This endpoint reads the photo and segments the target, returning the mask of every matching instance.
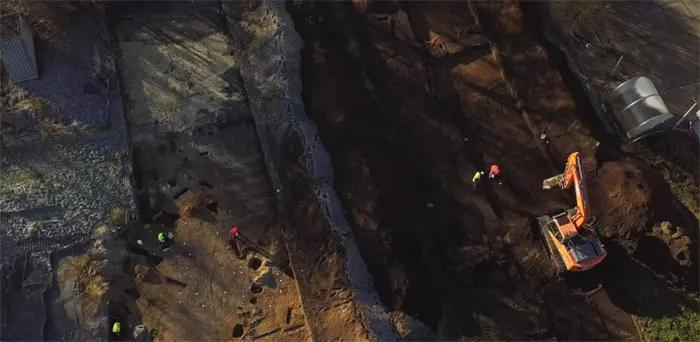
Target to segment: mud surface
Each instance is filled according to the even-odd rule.
[[[537,30],[517,3],[477,3],[472,11],[466,3],[373,3],[343,4],[308,2],[288,6],[304,44],[302,71],[307,114],[316,122],[322,139],[333,161],[337,190],[383,303],[392,311],[402,311],[424,322],[444,338],[478,335],[492,339],[626,339],[638,336],[629,309],[638,299],[621,295],[625,286],[633,292],[640,289],[619,277],[622,263],[635,271],[624,272],[633,279],[649,271],[630,259],[627,252],[637,250],[637,240],[670,205],[671,195],[643,160],[623,151],[621,146],[606,134],[594,117],[584,114],[590,105],[560,70],[560,61],[538,39]],[[554,276],[539,237],[530,230],[533,216],[556,213],[574,205],[572,194],[540,191],[541,180],[562,171],[566,156],[575,150],[581,153],[592,197],[600,201],[594,210],[604,234],[614,238],[605,242],[613,252],[598,272],[559,280]],[[502,168],[501,184],[486,181],[474,190],[470,181],[475,171],[487,169],[493,162]],[[650,272],[645,286],[667,288]],[[644,250],[639,253],[668,258],[663,251]],[[544,131],[552,142],[544,144],[536,138]],[[634,314],[657,315],[662,311],[648,309]],[[653,299],[675,298],[670,291]],[[602,289],[587,296],[582,293],[604,285]],[[680,218],[688,215],[673,208]]]

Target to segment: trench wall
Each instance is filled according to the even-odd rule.
[[[315,124],[306,115],[302,97],[300,66],[303,43],[282,1],[249,1],[245,2],[222,2],[223,9],[233,42],[233,49],[240,66],[241,74],[269,173],[274,187],[280,212],[286,220],[285,234],[290,260],[298,285],[308,325],[315,340],[396,340],[397,336],[386,308],[382,305],[374,288],[374,282],[360,253],[350,227],[344,215],[344,210],[333,188],[333,172],[329,156],[318,135]]]

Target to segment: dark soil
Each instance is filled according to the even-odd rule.
[[[561,136],[570,152],[577,150],[591,157],[584,159],[584,169],[589,170],[599,169],[600,173],[597,177],[590,170],[586,177],[593,182],[589,190],[593,197],[607,197],[607,203],[597,203],[603,211],[593,212],[597,216],[609,215],[603,219],[625,223],[599,228],[602,232],[627,248],[629,253],[650,254],[650,258],[665,258],[669,255],[656,255],[655,250],[641,251],[635,249],[641,233],[650,231],[652,226],[662,221],[668,221],[686,227],[697,227],[697,220],[670,190],[660,172],[648,163],[648,157],[631,153],[639,148],[625,145],[606,132],[583,93],[581,86],[568,68],[562,52],[542,38],[541,29],[541,19],[534,3],[500,2],[496,3],[480,3],[475,7],[489,36],[496,45],[503,64],[506,78],[510,80],[514,91],[526,104],[531,103],[534,120],[541,120],[540,126],[567,128]],[[676,284],[697,291],[697,267],[684,267],[686,276]],[[688,228],[687,233],[693,244],[697,245],[696,229]],[[617,166],[606,167],[606,162],[620,162]],[[611,171],[619,167],[625,172]],[[556,118],[546,116],[556,112]],[[683,138],[677,141],[687,143]],[[562,145],[561,141],[552,143]],[[667,270],[655,270],[662,273]],[[568,105],[559,106],[560,102]]]
[[[645,229],[652,216],[651,201],[651,190],[643,176],[643,172],[632,164],[617,162],[607,162],[599,169],[597,176],[590,184],[593,190],[590,199],[592,206],[592,210],[597,213],[599,218],[598,223],[600,232],[607,236],[618,236],[628,238],[632,234],[637,234]]]
[[[136,185],[139,189],[141,222],[130,223],[121,229],[120,241],[125,241],[127,249],[134,252],[124,264],[123,277],[117,279],[121,282],[128,278],[127,295],[111,301],[112,317],[122,322],[122,340],[132,339],[130,324],[137,316],[157,339],[170,340],[181,338],[196,340],[229,339],[268,333],[280,325],[278,310],[287,311],[289,306],[301,313],[301,306],[294,280],[288,274],[286,251],[281,240],[282,229],[271,203],[271,190],[256,144],[256,138],[248,121],[227,129],[236,129],[235,137],[242,148],[236,151],[231,145],[229,153],[241,153],[237,159],[250,161],[243,170],[230,170],[207,155],[182,152],[192,144],[177,134],[169,134],[149,142],[140,141],[134,151]],[[302,315],[293,315],[291,324],[301,326],[297,331],[285,331],[270,338],[277,339],[307,340],[308,336]],[[276,280],[276,289],[272,292],[255,280],[258,272],[269,266],[268,275]],[[158,232],[174,233],[168,249],[163,249],[155,237]],[[230,244],[229,228],[234,225],[241,228],[239,243]],[[254,203],[261,203],[259,207],[252,207]]]
[[[574,205],[572,194],[540,191],[542,180],[562,171],[567,154],[580,151],[588,174],[593,199],[603,202],[595,205],[612,236],[625,238],[649,229],[655,203],[671,194],[649,184],[648,168],[625,159],[607,167],[602,161],[623,157],[620,146],[600,129],[593,118],[580,114],[585,104],[566,81],[546,47],[538,43],[517,3],[477,3],[478,26],[467,3],[409,2],[396,6],[380,3],[303,2],[288,5],[297,29],[304,41],[302,69],[306,112],[316,123],[335,170],[335,185],[383,303],[391,310],[402,311],[427,323],[445,339],[474,336],[491,339],[637,339],[635,328],[621,300],[611,298],[621,292],[611,280],[618,266],[601,266],[598,271],[564,283],[552,276],[552,269],[539,237],[532,233],[531,222],[537,215],[557,213]],[[477,170],[485,170],[494,162],[502,168],[502,185],[486,181],[474,190],[470,179]],[[605,265],[630,259],[616,241],[607,241],[611,248],[621,248]],[[606,285],[600,294],[586,296],[579,293],[589,284]],[[552,139],[546,147],[535,138],[543,131]],[[610,197],[597,192],[612,186],[618,194]],[[496,44],[489,48],[486,37]]]

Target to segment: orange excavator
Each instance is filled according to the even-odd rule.
[[[551,189],[557,186],[563,189],[571,188],[572,183],[575,187],[577,206],[554,216],[545,215],[537,218],[540,228],[545,240],[557,272],[572,271],[586,271],[600,263],[605,257],[607,253],[598,236],[596,230],[588,221],[589,212],[587,190],[585,185],[578,151],[568,156],[565,173],[543,180],[543,189]]]

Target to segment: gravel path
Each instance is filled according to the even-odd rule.
[[[92,230],[104,223],[113,209],[118,207],[131,208],[131,194],[129,178],[129,160],[125,142],[114,138],[108,131],[94,136],[73,137],[57,141],[47,141],[25,146],[13,147],[11,153],[2,154],[2,173],[0,177],[0,205],[4,229],[0,231],[0,244],[3,263],[8,262],[25,253],[50,252],[88,239]]]

